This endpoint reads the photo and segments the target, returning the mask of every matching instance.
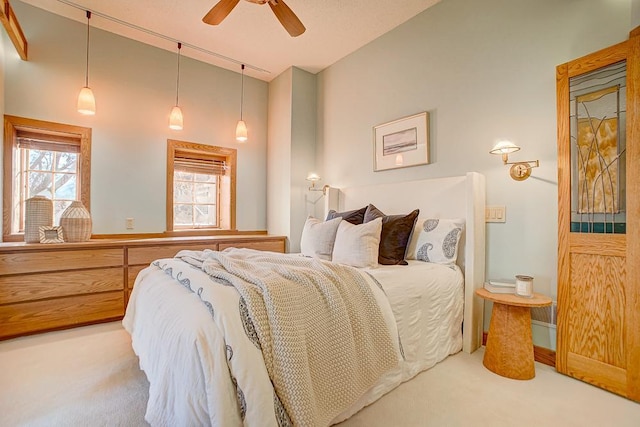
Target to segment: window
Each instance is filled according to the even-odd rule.
[[[3,241],[18,241],[23,239],[26,200],[37,195],[45,196],[53,201],[54,209],[54,223],[58,224],[61,213],[75,200],[80,200],[89,210],[90,206],[90,173],[91,129],[87,128],[29,119],[6,115],[5,119],[3,213]]]
[[[167,231],[172,232],[203,229],[212,230],[235,230],[235,184],[237,151],[234,149],[172,140],[168,140],[167,157]]]

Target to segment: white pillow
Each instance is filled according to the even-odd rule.
[[[382,218],[377,218],[365,224],[355,225],[343,220],[339,225],[333,250],[332,261],[338,263],[344,264],[356,267],[376,267],[378,263],[379,246],[382,227]]]
[[[302,255],[327,260],[331,260],[332,253],[338,227],[342,219],[341,216],[325,222],[309,216],[306,221],[303,229],[300,243]]]
[[[419,223],[419,228],[414,229],[414,239],[416,233],[419,233],[415,246],[410,247],[411,253],[410,258],[429,262],[443,264],[455,264],[457,259],[459,242],[464,228],[464,219],[427,219]]]

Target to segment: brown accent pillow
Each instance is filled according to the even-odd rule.
[[[364,223],[364,217],[367,207],[363,207],[363,208],[355,210],[341,212],[337,212],[334,210],[330,210],[328,214],[326,219],[327,221],[335,218],[340,217],[344,220],[350,223],[355,225],[359,225]]]
[[[370,203],[366,209],[364,216],[364,223],[368,222],[380,217],[382,218],[382,228],[380,241],[378,263],[384,265],[405,265],[409,264],[404,259],[407,246],[416,221],[419,214],[419,208],[406,215],[386,215]]]

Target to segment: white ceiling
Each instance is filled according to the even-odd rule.
[[[239,71],[241,62],[247,64],[246,74],[269,82],[292,65],[313,73],[318,72],[442,0],[285,0],[287,4],[305,25],[307,32],[296,38],[290,37],[273,14],[269,6],[242,0],[219,26],[211,26],[203,23],[202,18],[218,0],[21,0],[24,2],[86,24],[85,8],[94,12],[91,21],[92,26],[174,52],[177,47],[173,40],[184,42],[181,54],[224,68]],[[105,15],[165,36],[167,40],[101,17]],[[185,45],[192,45],[232,60],[226,59],[190,48]]]

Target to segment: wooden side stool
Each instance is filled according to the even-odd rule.
[[[481,287],[474,292],[479,296],[494,303],[490,323],[483,363],[486,368],[499,375],[512,379],[527,380],[535,377],[535,372],[530,307],[541,307],[551,305],[552,299],[541,294],[534,293],[532,298],[521,297],[514,294],[508,294],[492,293]]]

